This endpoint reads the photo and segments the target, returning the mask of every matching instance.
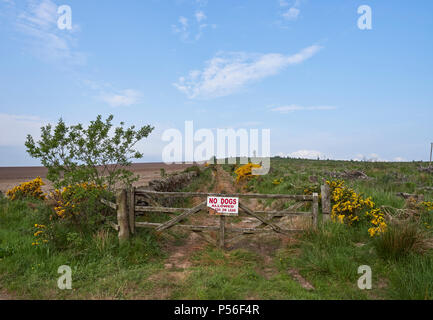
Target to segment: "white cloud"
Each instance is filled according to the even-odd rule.
[[[376,162],[388,162],[389,160],[381,158],[378,154],[374,153],[372,153],[368,155],[361,154],[357,154],[353,160],[356,161]]]
[[[0,146],[24,146],[25,141],[28,134],[29,134],[36,138],[40,137],[40,128],[46,124],[47,122],[38,117],[25,115],[0,114]]]
[[[40,28],[47,29],[52,26],[56,24],[57,10],[57,5],[49,0],[45,0],[37,3],[31,0],[28,11],[21,14],[20,17],[28,23]]]
[[[282,106],[273,108],[271,110],[275,112],[284,113],[288,113],[298,111],[305,111],[324,110],[334,110],[337,108],[334,106],[312,106],[308,107],[296,105],[290,105],[286,106]]]
[[[141,97],[142,96],[140,92],[132,89],[125,89],[127,90],[123,90],[119,93],[102,93],[100,97],[100,98],[111,106],[114,107],[121,107],[133,105],[137,103]]]
[[[372,161],[375,162],[380,160],[380,158],[378,154],[373,153],[369,155],[371,156],[370,157],[368,161]]]
[[[195,40],[199,40],[203,34],[204,29],[208,27],[208,25],[207,24],[203,24],[199,26],[199,30],[195,37]]]
[[[179,25],[172,25],[172,29],[174,33],[179,34],[180,34],[182,40],[185,41],[189,38],[189,36],[188,19],[182,16],[178,18]]]
[[[395,157],[393,160],[393,161],[398,162],[406,162],[407,160],[405,158],[401,157]]]
[[[282,14],[283,18],[290,21],[295,20],[297,19],[300,13],[300,10],[296,8],[293,7],[291,8]]]
[[[196,19],[199,24],[201,21],[206,19],[207,18],[203,11],[197,11],[195,14]]]
[[[300,12],[301,0],[295,0],[292,6],[288,9],[283,12],[280,12],[281,16],[285,19],[283,20],[292,21],[296,20],[299,16]],[[278,5],[282,8],[285,8],[289,6],[289,2],[284,0],[280,0]]]
[[[84,79],[80,81],[82,85],[90,89],[90,90],[98,92],[95,96],[96,99],[103,101],[110,105],[112,107],[120,107],[133,105],[138,103],[143,95],[140,91],[132,89],[119,90],[109,82],[105,82],[95,81],[87,79]]]
[[[196,4],[198,8],[190,19],[183,16],[179,16],[178,23],[171,26],[173,33],[178,34],[183,42],[191,42],[198,41],[202,36],[206,28],[210,27],[213,29],[217,28],[215,24],[208,25],[207,23],[204,23],[207,18],[205,12],[201,9],[207,5],[207,1],[203,1],[197,0]]]
[[[179,22],[183,27],[187,27],[188,25],[188,19],[182,16],[180,17],[179,18]]]
[[[321,48],[319,45],[312,45],[293,55],[286,55],[274,53],[264,54],[230,53],[220,53],[206,63],[206,67],[202,71],[196,70],[191,71],[187,77],[180,77],[177,83],[173,83],[175,87],[192,99],[197,98],[202,98],[206,99],[228,95],[236,91],[252,81],[256,81],[276,74],[280,72],[286,67],[290,65],[298,64],[314,56]]]
[[[26,44],[31,52],[39,58],[43,60],[66,62],[72,64],[84,64],[86,59],[84,54],[74,49],[76,42],[74,35],[79,29],[78,25],[73,24],[72,30],[60,30],[57,26],[57,22],[58,16],[57,11],[58,7],[52,0],[43,0],[41,1],[29,0],[25,11],[17,14],[15,23],[17,30],[26,36]]]
[[[288,157],[293,158],[311,159],[324,158],[324,156],[320,151],[312,150],[298,150],[287,155]]]

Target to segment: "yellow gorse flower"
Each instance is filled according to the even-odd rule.
[[[275,185],[279,185],[280,184],[284,181],[283,178],[279,178],[281,179],[274,179],[272,183]]]
[[[11,200],[15,200],[23,198],[32,198],[44,200],[46,199],[46,195],[41,188],[45,184],[40,177],[38,177],[31,181],[25,182],[7,191],[6,196]]]
[[[34,228],[38,229],[34,232],[33,236],[35,237],[35,240],[32,244],[32,246],[38,246],[42,243],[41,242],[44,244],[49,242],[48,241],[46,238],[47,236],[45,232],[47,227],[45,225],[39,224],[34,224]]]
[[[36,237],[43,233],[43,231],[39,230],[41,231],[37,231],[36,233],[34,233],[35,238]]]
[[[433,209],[433,202],[428,201],[424,201],[421,203],[428,211],[432,211]]]

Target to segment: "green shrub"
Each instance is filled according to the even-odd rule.
[[[84,183],[80,184],[71,185],[60,190],[56,189],[51,195],[57,204],[54,208],[55,214],[54,218],[68,220],[78,224],[97,225],[104,221],[106,216],[111,212],[109,208],[100,202],[100,198],[109,198],[110,194],[106,189],[93,184]]]
[[[47,178],[58,188],[85,182],[93,183],[99,186],[106,185],[111,192],[117,184],[129,185],[138,178],[133,176],[132,172],[125,169],[131,164],[131,159],[138,159],[142,157],[141,153],[134,149],[136,143],[145,138],[155,129],[148,125],[136,130],[134,125],[126,129],[122,121],[119,127],[113,128],[113,116],[109,116],[104,122],[99,114],[97,118],[85,129],[82,124],[73,125],[68,127],[61,118],[53,130],[51,123],[41,129],[41,140],[36,143],[32,136],[28,135],[25,145],[30,156],[39,159],[48,170]],[[109,134],[114,129],[113,135]]]

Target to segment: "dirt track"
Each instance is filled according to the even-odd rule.
[[[43,167],[0,167],[0,191],[5,192],[15,186],[23,182],[28,181],[40,176],[47,185],[43,189],[50,189],[51,187],[50,183],[46,179],[47,169]],[[192,165],[188,164],[177,164],[169,165],[162,163],[138,163],[132,165],[129,169],[133,172],[140,175],[140,178],[138,182],[134,183],[135,186],[142,186],[147,185],[148,182],[154,179],[158,179],[160,176],[160,170],[161,168],[165,169],[166,173],[171,173],[183,170]]]

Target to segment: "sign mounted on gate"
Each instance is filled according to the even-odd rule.
[[[239,198],[237,197],[216,197],[208,196],[207,201],[207,206],[211,215],[218,215],[233,216],[231,215],[237,216],[238,214],[239,202]]]

